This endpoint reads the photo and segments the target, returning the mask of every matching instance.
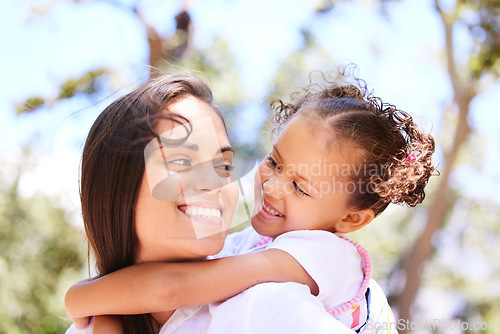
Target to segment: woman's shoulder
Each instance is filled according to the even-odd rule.
[[[374,332],[386,334],[398,334],[398,324],[386,297],[385,293],[375,280],[371,279],[369,285],[370,296],[369,303],[370,314],[367,322],[359,333],[372,333]]]

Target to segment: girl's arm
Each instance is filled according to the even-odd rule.
[[[73,319],[94,315],[113,314],[135,314],[159,312],[171,310],[186,306],[201,305],[227,299],[258,283],[269,282],[295,282],[308,285],[314,295],[318,295],[318,288],[315,282],[296,260],[286,252],[276,249],[271,249],[260,252],[197,262],[171,263],[147,263],[139,264],[128,267],[91,281],[86,280],[71,286],[66,295],[65,302],[68,315]]]

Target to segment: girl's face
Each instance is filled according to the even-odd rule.
[[[232,220],[238,196],[238,187],[228,179],[233,153],[223,123],[211,106],[189,95],[168,106],[168,110],[189,120],[189,124],[182,126],[167,120],[159,122],[157,131],[160,135],[159,141],[155,139],[146,147],[145,154],[146,168],[140,188],[136,209],[136,217],[135,228],[137,239],[136,263],[156,261],[178,261],[202,258],[208,255],[215,254],[221,250]],[[186,138],[186,128],[192,128],[187,140],[172,145],[172,141]]]
[[[255,180],[255,207],[252,219],[252,225],[259,234],[274,237],[286,232],[296,230],[323,230],[335,232],[342,221],[351,212],[348,206],[350,195],[355,189],[356,185],[349,177],[353,165],[345,154],[351,154],[356,152],[346,150],[348,145],[337,145],[336,141],[326,141],[327,136],[322,136],[321,125],[314,126],[314,122],[301,116],[297,116],[290,121],[277,139],[270,154],[266,157],[259,167]]]

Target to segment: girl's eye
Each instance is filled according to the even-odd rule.
[[[268,159],[268,164],[271,168],[276,169],[279,171],[281,170],[281,166],[271,157],[273,156],[268,156],[267,161]]]
[[[294,189],[298,195],[303,196],[309,196],[309,194],[303,191],[298,185],[295,181],[292,182]]]

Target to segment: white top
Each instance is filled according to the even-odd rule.
[[[325,311],[324,307],[318,299],[311,295],[308,287],[299,283],[288,282],[286,283],[265,283],[257,285],[224,302],[194,307],[182,308],[177,310],[161,329],[160,334],[198,333],[219,334],[233,333],[250,334],[260,333],[264,334],[289,333],[293,334],[314,333],[354,333]]]
[[[285,283],[265,283],[257,285],[222,303],[215,303],[207,305],[181,308],[176,311],[160,330],[159,334],[229,334],[233,333],[244,334],[269,334],[340,333],[353,334],[353,332],[329,314],[319,300],[311,294],[309,289],[306,285],[290,282]],[[92,334],[92,325],[83,330],[78,330],[72,325],[65,334]]]
[[[227,256],[259,251],[271,248],[281,249],[294,257],[316,282],[319,288],[319,293],[317,297],[330,314],[334,314],[336,318],[349,328],[358,329],[366,322],[369,313],[367,296],[361,297],[365,294],[371,275],[371,270],[364,271],[361,260],[358,256],[364,257],[365,261],[369,262],[369,256],[364,249],[346,238],[343,234],[334,234],[330,232],[315,230],[304,230],[287,232],[277,237],[274,241],[270,238],[261,236],[250,227],[243,231],[229,235],[224,248],[218,256]],[[350,306],[346,305],[347,302],[354,303]],[[364,251],[362,256],[358,251]],[[357,295],[358,301],[353,300]]]
[[[352,299],[359,290],[363,276],[355,247],[330,232],[320,231],[298,231],[288,232],[276,238],[273,242],[254,247],[263,237],[259,235],[251,228],[229,235],[226,240],[224,248],[215,258],[257,251],[269,248],[276,248],[287,252],[297,260],[318,284],[320,294],[316,297],[312,295],[308,286],[292,282],[282,283],[265,283],[257,285],[223,302],[199,306],[181,308],[176,311],[160,330],[160,334],[199,333],[217,334],[222,333],[298,333],[355,333],[325,311],[325,306],[334,307]],[[76,331],[73,326],[65,333],[70,334],[87,333],[82,331]]]
[[[335,308],[349,301],[355,297],[361,286],[364,277],[357,249],[349,242],[339,237],[333,233],[319,230],[303,230],[287,232],[279,236],[272,242],[267,245],[266,249],[280,249],[290,254],[304,268],[319,287],[319,293],[317,297],[325,307]]]
[[[223,257],[274,248],[286,251],[298,261],[315,281],[319,288],[319,295],[314,298],[306,285],[291,282],[285,283],[266,283],[257,285],[224,302],[194,307],[178,309],[162,328],[159,334],[191,333],[354,333],[325,311],[325,306],[336,307],[354,298],[360,288],[363,277],[356,247],[332,233],[323,231],[295,231],[284,233],[271,242],[258,234],[250,227],[243,231],[229,235],[222,251],[214,257]]]

